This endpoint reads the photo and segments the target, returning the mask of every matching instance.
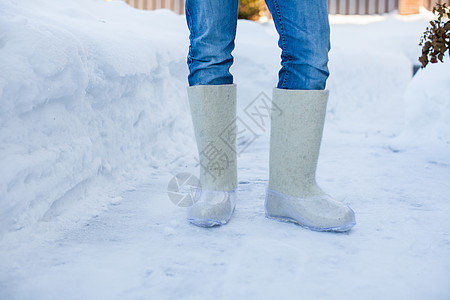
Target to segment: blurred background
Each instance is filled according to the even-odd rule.
[[[328,0],[328,5],[330,14],[354,15],[364,15],[385,13],[397,10],[400,15],[418,14],[421,6],[429,10],[437,3],[445,3],[449,4],[450,0]],[[265,21],[271,17],[264,0],[239,0],[239,19],[245,19]],[[150,10],[164,8],[172,10],[179,14],[184,14],[184,0],[124,0],[130,5],[136,8]]]

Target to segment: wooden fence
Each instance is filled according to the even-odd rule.
[[[357,14],[363,15],[372,14],[380,14],[392,11],[398,9],[399,5],[399,0],[328,0],[329,10],[330,14],[342,14],[346,15]],[[179,14],[184,14],[184,0],[124,0],[129,4],[135,8],[152,10],[162,8],[170,9]],[[431,10],[435,3],[448,3],[450,6],[450,0],[423,0],[424,7]]]
[[[328,0],[328,5],[330,14],[338,14],[349,15],[358,14],[362,15],[373,14],[379,14],[389,12],[393,10],[398,9],[398,0]]]
[[[140,9],[144,9],[151,10],[163,8],[169,9],[173,11],[178,14],[185,14],[184,10],[185,10],[184,6],[185,2],[184,0],[125,0],[128,4],[136,8]]]

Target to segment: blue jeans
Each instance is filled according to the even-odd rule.
[[[279,72],[279,79],[277,87],[283,89],[312,90],[325,90],[326,81],[329,75],[328,64],[328,53],[330,49],[330,31],[328,17],[327,0],[265,0],[273,18],[279,37],[278,44],[282,51],[281,58],[281,68]],[[238,5],[238,0],[186,0],[186,18],[190,33],[190,44],[187,62],[189,69],[188,81],[190,86],[199,85],[208,85],[229,84],[233,83],[233,77],[229,70],[233,62],[232,52],[236,33]]]

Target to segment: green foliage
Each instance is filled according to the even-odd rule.
[[[241,19],[247,19],[254,20],[259,18],[259,13],[263,4],[263,0],[239,0],[239,5],[238,18]]]
[[[419,46],[422,46],[422,56],[418,58],[422,65],[423,69],[429,62],[433,63],[437,63],[438,60],[442,62],[444,57],[446,53],[450,51],[450,20],[448,20],[450,13],[450,8],[443,4],[437,4],[433,9],[433,13],[437,16],[437,20],[430,21],[431,26],[427,27],[420,41]],[[443,20],[447,18],[446,22]]]

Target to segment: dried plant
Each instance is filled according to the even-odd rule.
[[[450,8],[445,5],[447,4],[437,4],[433,9],[433,13],[437,16],[437,20],[430,21],[430,26],[427,27],[426,30],[420,40],[419,46],[422,46],[422,56],[418,58],[422,65],[422,68],[426,67],[429,62],[433,63],[437,63],[438,60],[442,62],[446,53],[450,51],[450,20],[448,19],[450,14]]]

